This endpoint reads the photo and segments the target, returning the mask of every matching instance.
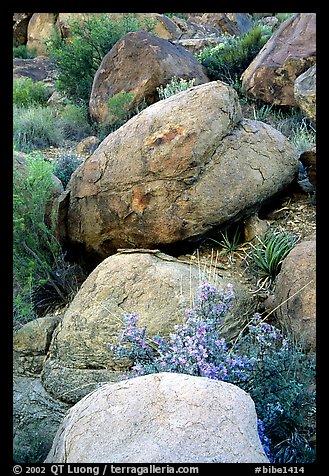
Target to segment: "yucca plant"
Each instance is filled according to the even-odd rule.
[[[263,287],[272,283],[279,272],[281,268],[281,264],[288,254],[297,243],[299,238],[292,234],[279,229],[273,229],[269,228],[261,237],[256,237],[257,241],[257,244],[250,243],[250,250],[247,254],[246,259],[248,264],[253,272],[260,277],[260,281]]]
[[[238,252],[242,250],[246,243],[241,243],[240,238],[241,234],[239,226],[235,227],[235,229],[231,227],[226,227],[220,234],[222,238],[220,242],[212,238],[208,239],[214,242],[221,246],[224,250],[220,254],[227,255],[231,255],[234,253],[240,254]]]

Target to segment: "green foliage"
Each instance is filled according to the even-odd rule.
[[[45,212],[46,206],[49,201],[54,184],[51,175],[51,164],[45,161],[42,154],[27,155],[26,170],[14,166],[13,195],[13,232],[14,236],[13,251],[13,261],[15,278],[23,291],[16,301],[17,308],[22,310],[22,305],[28,306],[31,313],[31,306],[26,299],[26,295],[31,295],[31,291],[44,284],[51,278],[53,266],[57,267],[61,257],[61,250],[57,241],[45,223]]]
[[[65,139],[79,141],[85,137],[92,134],[92,128],[89,123],[88,118],[88,113],[87,108],[83,105],[78,105],[69,102],[61,109],[57,115],[57,121],[59,129],[61,130],[63,134]]]
[[[269,38],[270,34],[269,30],[261,26],[256,26],[240,37],[231,36],[227,35],[224,42],[214,47],[207,47],[201,52],[196,55],[199,61],[206,67],[209,78],[213,80],[221,80],[232,85],[237,82],[242,74]]]
[[[209,240],[213,241],[219,245],[223,248],[223,254],[230,254],[238,252],[241,250],[246,243],[241,243],[241,231],[239,226],[233,227],[228,227],[221,232],[220,233],[222,240],[218,241],[210,237]]]
[[[99,138],[102,140],[110,133],[115,131],[125,123],[132,117],[140,112],[148,106],[144,98],[138,105],[134,106],[135,102],[135,97],[133,93],[123,91],[110,98],[107,100],[108,114],[106,120],[96,126],[96,132]]]
[[[182,91],[185,91],[193,87],[195,82],[195,78],[194,78],[190,80],[186,80],[182,78],[177,78],[175,75],[171,80],[164,88],[161,84],[161,86],[156,88],[160,100],[161,100],[165,99]]]
[[[13,81],[13,104],[19,107],[28,107],[34,105],[46,105],[50,94],[49,88],[45,84],[40,81],[35,82],[30,78],[19,78]]]
[[[62,143],[64,138],[63,133],[57,122],[55,114],[52,110],[43,106],[39,105],[26,108],[21,108],[14,106],[13,111],[13,142],[15,150],[23,151],[28,153],[36,149],[46,148],[50,146],[58,146]]]
[[[58,73],[57,89],[64,92],[68,97],[78,104],[82,103],[88,105],[91,92],[93,79],[98,68],[103,58],[111,49],[118,40],[128,32],[144,29],[150,31],[153,27],[148,19],[141,20],[137,18],[132,14],[125,14],[115,19],[109,18],[107,14],[102,14],[98,16],[92,15],[82,20],[72,20],[68,22],[70,26],[71,37],[62,39],[55,35],[47,42],[48,53],[53,60]]]
[[[60,245],[55,237],[50,224],[45,221],[46,208],[51,202],[51,198],[54,188],[51,163],[45,160],[42,154],[34,153],[26,157],[26,166],[20,167],[14,167],[13,176],[13,262],[15,280],[19,289],[14,301],[14,321],[23,323],[35,317],[37,308],[47,309],[50,303],[66,303],[76,284],[75,276],[71,271],[71,266],[65,262]],[[51,300],[47,299],[47,293],[50,289]],[[46,303],[40,303],[41,297]]]
[[[282,23],[293,15],[295,14],[293,13],[276,13],[275,16],[279,21],[281,23]]]
[[[257,241],[257,244],[250,243],[251,248],[247,255],[247,260],[253,272],[266,282],[272,282],[275,278],[280,270],[282,262],[298,241],[297,237],[287,232],[269,228],[261,237],[256,237]]]
[[[72,174],[76,169],[82,162],[78,155],[74,153],[62,153],[53,161],[52,165],[53,169],[53,173],[60,179],[65,189],[70,179]]]
[[[13,58],[30,59],[32,59],[36,57],[37,55],[37,53],[35,49],[33,48],[29,48],[25,45],[20,45],[16,46],[13,46]]]
[[[241,387],[251,395],[256,407],[257,417],[263,421],[266,429],[266,436],[271,440],[271,461],[277,463],[300,462],[298,463],[313,462],[316,453],[309,443],[314,432],[315,416],[315,367],[316,363],[314,353],[305,353],[301,346],[283,334],[279,329],[261,320],[257,313],[248,327],[248,333],[241,338],[237,345],[240,353],[255,361],[249,380],[242,382]]]

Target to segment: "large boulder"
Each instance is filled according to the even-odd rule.
[[[265,102],[277,105],[287,105],[296,107],[297,103],[294,94],[294,83],[296,78],[313,65],[316,61],[316,13],[297,13],[281,24],[264,46],[242,75],[242,87],[249,96],[259,99]]]
[[[131,110],[144,100],[149,104],[153,103],[157,98],[156,88],[169,82],[173,76],[189,79],[195,78],[195,84],[201,84],[210,81],[205,73],[205,69],[196,59],[193,55],[182,47],[144,31],[129,32],[119,40],[105,56],[95,75],[92,88],[89,106],[91,117],[99,122],[103,122],[108,118],[109,112],[107,103],[108,99],[115,97],[118,93],[128,92],[135,96],[130,106]]]
[[[19,45],[25,45],[27,41],[27,29],[29,21],[32,15],[32,13],[14,13],[13,16],[13,40],[14,38],[16,44]]]
[[[295,99],[303,113],[308,117],[316,124],[316,64],[296,78],[294,85],[294,93]]]
[[[60,325],[55,331],[42,372],[42,381],[46,389],[57,398],[67,402],[74,403],[93,389],[98,382],[115,381],[128,372],[131,366],[126,360],[115,360],[113,353],[109,351],[108,344],[117,344],[117,337],[123,327],[123,316],[127,313],[139,313],[139,325],[146,328],[149,336],[160,335],[167,338],[174,330],[174,326],[182,321],[186,307],[191,307],[196,290],[203,279],[202,272],[197,266],[183,262],[162,253],[125,250],[104,260],[86,279],[67,310]],[[246,324],[255,311],[256,303],[245,288],[237,282],[225,276],[221,277],[216,275],[216,286],[224,289],[229,282],[233,283],[236,299],[226,318],[222,333],[227,339],[235,337]],[[212,269],[204,278],[214,277]]]
[[[50,38],[53,33],[59,32],[56,22],[58,14],[54,13],[34,13],[30,19],[28,24],[27,35],[27,47],[31,49],[35,49],[39,55],[43,55],[47,54],[46,40]]]
[[[34,82],[40,81],[46,84],[49,88],[49,93],[51,94],[55,87],[55,83],[56,73],[54,65],[51,59],[43,55],[41,55],[32,59],[16,58],[13,59],[13,80],[21,78],[31,78]]]
[[[54,400],[45,390],[41,383],[39,378],[14,375],[13,382],[13,457],[15,463],[40,463],[44,461],[51,448],[53,440],[59,426],[69,407],[67,404]]]
[[[59,323],[61,316],[59,315],[48,315],[44,317],[35,319],[27,323],[15,332],[13,336],[13,360],[14,372],[17,374],[31,376],[40,374],[46,357],[54,330]]]
[[[293,334],[294,338],[307,350],[316,351],[316,239],[301,242],[293,248],[283,262],[281,270],[276,279],[274,298],[271,303],[271,307],[276,308],[276,314],[283,327]]]
[[[79,253],[92,254],[102,258],[114,253],[118,248],[161,248],[167,251],[169,246],[183,241],[196,243],[216,228],[240,218],[261,205],[263,201],[281,190],[293,181],[298,167],[297,152],[293,145],[282,133],[259,121],[242,120],[241,109],[236,92],[224,82],[214,81],[190,89],[151,105],[106,138],[92,155],[74,172],[64,194],[60,197],[58,211],[58,238],[68,247],[78,249]]]
[[[174,373],[159,373],[136,378],[115,384],[103,386],[83,399],[69,410],[57,433],[45,463],[200,463],[269,463],[265,454],[257,433],[257,418],[253,401],[248,394],[235,385],[206,378]]]
[[[212,26],[218,29],[221,33],[238,36],[243,34],[247,32],[252,26],[251,16],[247,13],[204,13],[200,21],[201,23]]]
[[[227,339],[235,337],[246,324],[255,311],[257,304],[248,291],[236,280],[226,276],[218,276],[213,270],[205,274],[197,266],[183,262],[159,252],[134,251],[126,250],[106,259],[88,276],[65,313],[60,325],[55,331],[42,372],[42,382],[51,395],[66,402],[74,403],[95,388],[98,382],[115,381],[123,375],[128,375],[131,364],[125,360],[116,360],[107,345],[117,343],[117,338],[123,326],[123,316],[127,313],[139,313],[140,326],[145,326],[149,336],[160,335],[166,337],[173,331],[176,324],[181,323],[186,308],[194,305],[191,301],[202,280],[207,279],[214,282],[218,288],[225,288],[229,281],[233,284],[236,299],[225,320],[222,333]]]

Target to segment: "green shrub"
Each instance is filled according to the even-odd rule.
[[[35,153],[27,156],[25,169],[15,167],[13,172],[13,265],[15,280],[20,287],[14,301],[14,321],[23,323],[35,317],[37,309],[47,309],[51,303],[65,304],[68,298],[75,289],[75,278],[71,270],[72,266],[65,262],[61,247],[54,235],[52,229],[47,226],[45,220],[45,211],[50,202],[54,187],[52,175],[52,165],[44,159],[43,154]]]
[[[50,56],[53,60],[58,73],[57,89],[64,92],[68,97],[78,104],[82,101],[84,105],[88,105],[92,87],[92,83],[96,72],[103,58],[111,49],[118,40],[128,32],[144,29],[149,31],[154,27],[148,19],[141,20],[137,18],[132,14],[125,14],[116,19],[111,19],[105,14],[98,16],[91,16],[82,20],[75,20],[69,21],[71,33],[71,37],[66,39],[61,39],[57,36],[53,36],[47,43],[48,51]]]
[[[25,45],[20,45],[16,46],[13,46],[13,58],[30,59],[32,59],[36,57],[37,55],[37,53],[35,49],[33,48],[29,48]]]
[[[292,234],[281,230],[268,228],[268,230],[260,237],[256,237],[257,241],[256,244],[250,243],[251,248],[247,255],[247,262],[253,272],[263,280],[263,284],[274,281],[275,278],[279,272],[283,261],[291,250],[298,243],[298,238]]]
[[[28,107],[34,105],[46,105],[47,101],[51,94],[48,87],[40,81],[35,82],[30,78],[19,78],[13,81],[13,104],[19,107]]]
[[[108,116],[102,123],[94,124],[95,132],[101,141],[110,133],[115,131],[125,123],[132,117],[140,112],[148,106],[144,98],[138,105],[134,106],[135,98],[134,94],[130,92],[121,92],[107,100],[108,112]]]
[[[228,285],[226,290],[220,290],[205,281],[198,289],[194,306],[186,309],[181,324],[176,325],[168,340],[160,336],[149,337],[146,327],[138,327],[138,314],[126,314],[123,318],[123,325],[116,344],[109,345],[109,349],[117,360],[123,359],[131,365],[131,377],[166,371],[182,373],[233,383],[249,393],[255,404],[258,421],[258,433],[269,460],[274,463],[305,463],[314,461],[315,451],[310,442],[315,430],[315,356],[311,353],[305,354],[302,348],[276,327],[265,322],[257,313],[234,341],[229,343],[221,334],[220,330],[234,299],[234,290],[232,285]]]
[[[16,150],[27,152],[37,149],[46,148],[50,146],[59,146],[63,143],[64,137],[63,130],[60,128],[54,112],[48,108],[40,105],[27,108],[21,108],[14,106],[13,111],[13,143]]]
[[[72,174],[76,169],[82,162],[82,158],[81,160],[76,153],[61,153],[52,163],[53,169],[53,173],[60,179],[65,189],[70,179]]]
[[[266,436],[269,440],[271,450],[270,461],[277,463],[305,463],[314,461],[315,455],[315,449],[311,446],[310,441],[315,431],[315,414],[316,406],[314,385],[315,381],[315,357],[314,353],[305,354],[301,345],[290,339],[278,329],[262,320],[259,315],[255,315],[253,320],[248,327],[248,332],[237,342],[237,348],[240,354],[254,360],[253,368],[249,379],[241,383],[241,388],[248,392],[255,403],[257,417],[263,422],[266,429]]]
[[[186,80],[182,78],[177,78],[175,75],[171,80],[165,87],[161,86],[157,88],[156,89],[160,100],[166,99],[167,98],[182,91],[188,90],[189,89],[193,87],[195,82],[195,78],[194,78],[190,80]]]
[[[196,55],[199,61],[206,67],[208,76],[212,80],[221,80],[232,85],[237,82],[242,74],[270,37],[270,31],[262,26],[256,26],[240,37],[230,36],[227,35],[224,42],[214,47],[207,47],[201,52]]]
[[[85,137],[92,134],[92,128],[88,120],[88,112],[85,106],[79,106],[73,103],[68,103],[60,110],[57,116],[57,122],[60,130],[62,130],[65,139],[79,141]]]

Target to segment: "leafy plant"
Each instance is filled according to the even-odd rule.
[[[119,338],[120,344],[109,348],[121,358],[130,358],[134,363],[133,369],[134,374],[139,375],[162,371],[181,372],[193,375],[204,376],[215,379],[226,380],[237,383],[245,379],[248,371],[254,363],[248,359],[243,359],[234,353],[228,355],[226,340],[219,335],[219,325],[224,324],[222,320],[231,306],[234,298],[232,285],[228,285],[227,291],[219,290],[208,283],[203,283],[198,290],[195,307],[186,310],[184,323],[175,327],[175,332],[171,334],[168,341],[160,336],[154,336],[151,340],[147,337],[145,328],[137,328],[138,318],[136,314],[129,314],[125,316],[125,326]]]
[[[67,153],[62,153],[53,160],[52,167],[53,173],[60,179],[62,183],[64,188],[66,187],[70,179],[72,174],[76,169],[82,162],[81,157],[80,159],[76,153],[65,152]]]
[[[140,112],[148,106],[144,98],[139,104],[135,105],[135,95],[130,92],[126,92],[122,91],[107,100],[108,114],[107,118],[101,123],[95,126],[97,134],[102,141],[109,133],[110,133],[115,131],[125,123],[132,117]]]
[[[171,80],[165,87],[161,85],[161,86],[156,88],[160,101],[169,97],[182,91],[188,90],[189,89],[193,87],[195,82],[195,78],[194,78],[190,80],[186,80],[182,78],[178,78],[174,75]]]
[[[311,462],[315,456],[315,451],[308,442],[314,431],[314,419],[310,422],[309,415],[311,411],[315,416],[315,391],[310,389],[315,381],[315,355],[311,353],[305,355],[301,346],[291,340],[276,327],[265,322],[257,313],[248,327],[248,332],[238,341],[237,348],[239,353],[253,360],[254,364],[249,379],[242,382],[241,387],[250,394],[255,403],[257,414],[264,427],[263,435],[267,437],[267,443],[270,448],[270,460],[277,463],[298,462]]]
[[[86,107],[82,105],[79,106],[73,103],[69,103],[65,104],[63,108],[61,108],[56,116],[58,126],[66,140],[70,140],[79,141],[92,133],[92,128],[89,123],[88,118],[88,112]]]
[[[13,81],[13,104],[19,107],[27,107],[35,105],[46,105],[49,97],[50,93],[49,87],[40,81],[35,82],[30,78],[19,78]]]
[[[225,290],[219,290],[205,281],[199,288],[195,304],[192,309],[186,309],[183,324],[175,325],[175,331],[166,339],[159,336],[148,338],[146,328],[137,327],[138,317],[135,313],[126,315],[123,329],[118,337],[118,345],[108,346],[117,359],[129,359],[132,363],[132,376],[164,371],[177,372],[221,380],[236,384],[249,393],[255,403],[258,419],[258,433],[270,462],[310,462],[314,460],[315,450],[309,442],[314,428],[314,421],[309,421],[308,414],[315,411],[315,392],[308,390],[315,380],[315,362],[314,355],[310,353],[305,355],[302,350],[276,327],[265,322],[257,313],[248,326],[247,330],[234,343],[228,343],[220,334],[220,327],[234,299],[234,292],[231,285]]]
[[[240,239],[241,233],[239,226],[231,228],[227,227],[223,232],[220,232],[222,238],[221,242],[209,237],[209,240],[213,241],[219,245],[224,249],[223,254],[232,254],[238,252],[243,248],[246,243],[241,243]]]
[[[208,76],[212,80],[221,80],[232,85],[236,84],[242,74],[269,38],[270,34],[267,29],[261,26],[256,26],[243,35],[238,37],[227,35],[224,42],[214,47],[207,47],[201,52],[196,55],[197,59],[206,67]]]
[[[30,59],[32,59],[36,57],[37,55],[36,49],[27,47],[27,45],[16,45],[18,46],[13,46],[13,58]]]
[[[63,92],[78,105],[82,103],[87,106],[89,102],[94,76],[103,58],[111,49],[118,40],[128,32],[144,29],[149,31],[153,29],[153,24],[147,18],[140,19],[129,13],[121,15],[117,18],[113,19],[106,14],[95,15],[91,15],[86,18],[77,20],[72,19],[68,21],[71,34],[70,38],[66,38],[62,39],[57,35],[52,36],[47,42],[48,53],[54,62],[58,74],[57,85],[57,89]]]
[[[14,317],[20,321],[27,311],[32,319],[37,306],[35,298],[40,290],[46,286],[50,287],[55,293],[57,302],[66,303],[68,295],[73,291],[71,286],[74,280],[67,280],[69,265],[64,262],[64,257],[60,246],[51,229],[46,225],[45,218],[46,207],[50,202],[54,187],[51,164],[45,160],[41,153],[27,155],[24,167],[14,167],[13,193],[13,262],[15,279],[19,285],[20,290],[16,296]]]
[[[290,251],[298,243],[298,238],[292,234],[278,229],[273,229],[269,228],[261,237],[256,236],[257,244],[250,243],[250,249],[246,256],[247,262],[253,272],[260,277],[264,285],[273,281],[279,272],[283,261]]]
[[[14,106],[13,111],[13,140],[14,148],[17,150],[28,153],[36,149],[46,148],[50,146],[59,146],[64,140],[63,130],[58,125],[55,113],[46,107],[40,105],[24,108]]]

